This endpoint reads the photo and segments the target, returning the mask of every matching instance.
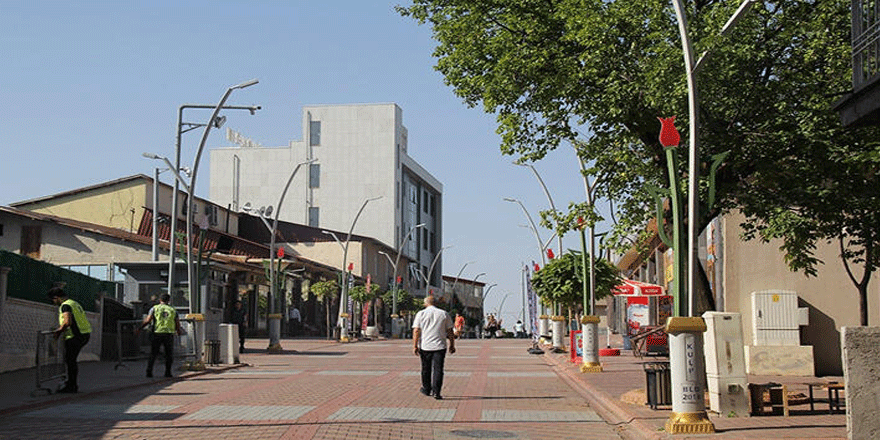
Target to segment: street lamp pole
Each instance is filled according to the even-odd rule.
[[[334,233],[327,231],[321,231],[332,236],[343,249],[343,259],[341,268],[343,275],[342,286],[342,292],[340,296],[340,302],[337,322],[340,327],[340,341],[344,342],[348,342],[348,336],[345,331],[346,326],[344,318],[346,313],[345,310],[347,302],[348,292],[348,279],[350,275],[346,268],[347,260],[347,255],[351,236],[354,228],[359,217],[369,202],[380,199],[384,196],[369,198],[364,201],[353,220],[348,232],[344,246],[339,240]]]
[[[301,166],[314,162],[318,159],[312,159],[297,164],[290,175],[282,192],[274,213],[273,223],[270,225],[264,216],[271,215],[272,211],[271,206],[257,210],[252,209],[249,203],[243,206],[242,210],[246,212],[257,211],[261,220],[270,232],[270,241],[269,252],[270,266],[269,270],[270,276],[270,291],[268,300],[269,306],[269,342],[268,351],[281,351],[280,338],[280,321],[281,317],[276,310],[276,303],[279,299],[277,275],[277,271],[275,261],[276,254],[275,250],[278,222],[282,204],[294,178]]]
[[[544,251],[545,247],[541,239],[537,229],[530,215],[527,210],[524,206],[521,201],[511,198],[505,198],[502,200],[514,203],[516,203],[520,206],[524,213],[531,226],[531,230],[533,231],[539,247],[539,253],[541,257],[542,267],[546,266],[546,259]],[[542,310],[544,307],[542,304]]]
[[[190,206],[187,207],[186,216],[186,225],[187,243],[186,248],[188,257],[187,262],[188,283],[190,291],[191,302],[193,296],[198,294],[199,300],[199,313],[205,313],[207,306],[207,300],[206,295],[202,295],[200,291],[200,286],[195,285],[199,282],[195,273],[195,267],[191,253],[193,245],[192,227],[193,219],[193,211],[192,206],[195,187],[197,180],[197,175],[200,159],[202,153],[212,126],[220,126],[223,121],[216,118],[232,91],[248,87],[257,84],[258,80],[254,79],[236,85],[230,86],[223,95],[218,103],[215,107],[205,127],[197,152],[194,159],[188,192],[187,202]]]
[[[426,279],[426,283],[429,287],[430,285],[434,268],[439,259],[441,253],[446,249],[452,247],[451,244],[450,246],[446,246],[440,249],[435,256],[429,268],[428,273]]]
[[[474,263],[474,261],[470,261],[465,263],[464,264],[461,268],[456,276],[452,286],[452,290],[451,295],[450,304],[454,304],[455,300],[455,288],[460,277],[464,270],[469,264]]]
[[[426,223],[421,223],[412,227],[408,232],[402,241],[402,242],[398,248],[398,252],[395,261],[393,265],[394,273],[393,279],[394,281],[394,287],[392,295],[392,301],[393,305],[392,312],[392,318],[397,318],[397,282],[396,284],[397,276],[397,269],[401,255],[402,251],[408,242],[413,232],[417,229],[426,226]]]
[[[178,218],[177,213],[178,209],[179,185],[183,182],[185,189],[188,183],[175,178],[174,189],[172,195],[172,201],[169,240],[169,259],[168,282],[168,293],[172,294],[175,281],[176,234]],[[216,106],[212,104],[184,104],[179,107],[176,137],[174,170],[180,171],[181,167],[180,163],[181,159],[181,140],[182,134],[191,130],[214,123],[214,120],[209,120],[209,124],[183,122],[183,116],[184,110],[189,108],[202,109],[212,109]],[[252,115],[262,107],[258,106],[223,106],[222,109],[239,110],[248,110]],[[188,201],[191,206],[192,201]]]

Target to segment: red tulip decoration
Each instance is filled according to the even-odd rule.
[[[661,123],[661,131],[659,137],[659,141],[664,148],[669,148],[678,147],[680,140],[680,136],[674,125],[675,115],[667,118],[662,118],[658,117],[658,119]]]
[[[282,248],[278,248],[277,253],[277,258],[282,259],[284,258],[285,254],[284,249]]]
[[[353,263],[350,262],[348,266],[348,270],[350,273],[353,269]]]
[[[539,265],[536,262],[534,265],[534,272],[538,272],[540,269]]]
[[[551,248],[548,248],[547,251],[547,255],[548,259],[553,260],[555,256]]]

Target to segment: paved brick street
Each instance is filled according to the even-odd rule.
[[[497,438],[608,439],[620,438],[617,427],[604,422],[589,406],[586,400],[555,371],[560,369],[544,356],[527,354],[525,340],[459,340],[457,354],[448,356],[442,401],[419,394],[418,358],[411,354],[411,341],[387,340],[341,344],[318,340],[283,340],[284,354],[266,354],[264,340],[249,341],[250,352],[241,357],[248,366],[219,369],[172,380],[137,378],[143,366],[138,363],[94,379],[86,375],[80,380],[84,392],[73,396],[54,395],[30,400],[26,406],[7,405],[0,427],[2,438],[40,439],[51,438],[122,438],[129,439],[175,438],[198,439],[434,439]],[[88,393],[89,380],[112,385],[114,373],[125,377],[123,388]]]

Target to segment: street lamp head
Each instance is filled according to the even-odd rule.
[[[413,229],[418,228],[425,227],[426,225],[425,223],[421,223],[419,224],[413,227],[415,228]]]
[[[512,198],[508,198],[507,197],[503,198],[504,201],[511,202],[518,202],[518,200]]]
[[[241,208],[242,211],[245,212],[250,213],[252,210],[253,209],[251,204],[250,202],[246,202]]]
[[[143,155],[142,156],[149,159],[155,159],[160,160],[163,158],[157,154],[145,152],[141,154]]]
[[[215,128],[219,129],[220,128],[225,124],[226,120],[226,116],[216,116],[212,122],[212,126]]]
[[[233,89],[241,89],[257,84],[259,81],[257,79],[253,79],[248,81],[238,84],[229,88]]]
[[[387,256],[389,255],[384,251],[378,251],[378,255],[379,254]]]
[[[251,115],[254,115],[257,110],[261,110],[261,106],[250,106],[248,109]]]
[[[271,215],[273,211],[273,206],[271,205],[264,207],[261,208],[261,214],[265,215],[266,216],[271,216]]]

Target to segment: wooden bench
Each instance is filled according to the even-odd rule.
[[[828,396],[827,401],[829,405],[829,414],[832,414],[836,411],[842,411],[842,405],[840,395],[840,391],[845,390],[845,386],[843,383],[835,382],[814,382],[810,383],[805,383],[808,387],[810,408],[811,412],[815,410],[814,405],[814,388],[823,389],[827,390]]]
[[[748,387],[750,400],[750,415],[764,415],[768,414],[764,410],[764,392],[769,394],[771,410],[769,414],[781,415],[788,418],[789,414],[787,386],[780,384],[771,382],[763,384],[748,383]]]

